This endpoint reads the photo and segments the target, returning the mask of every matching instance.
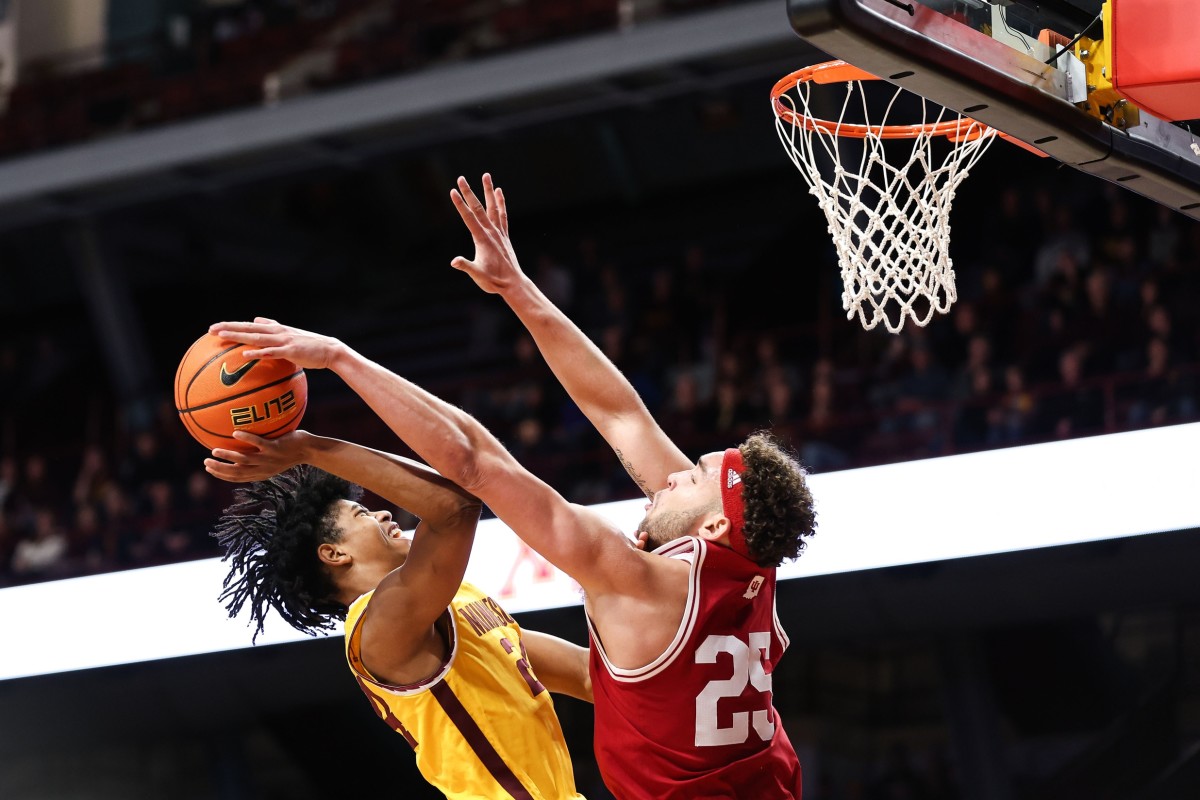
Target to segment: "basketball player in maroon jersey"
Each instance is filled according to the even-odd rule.
[[[773,703],[771,676],[788,643],[775,612],[776,566],[799,556],[815,526],[813,503],[800,463],[764,433],[755,434],[737,447],[704,455],[693,464],[666,436],[631,385],[589,339],[554,306],[521,271],[510,242],[504,198],[485,175],[483,203],[461,177],[451,198],[475,240],[475,259],[455,258],[451,265],[469,274],[484,291],[500,294],[527,327],[562,384],[610,445],[650,500],[635,540],[593,509],[573,504],[520,464],[500,441],[470,415],[366,358],[338,340],[259,318],[252,322],[217,322],[211,332],[248,345],[244,357],[286,358],[307,369],[331,368],[429,465],[480,499],[523,540],[582,585],[590,634],[596,758],[606,785],[619,800],[789,799],[801,797],[801,767]]]

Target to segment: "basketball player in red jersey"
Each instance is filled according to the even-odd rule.
[[[307,369],[329,368],[339,375],[423,460],[485,503],[514,532],[583,587],[590,634],[596,758],[606,784],[617,798],[786,800],[801,797],[801,767],[772,702],[772,672],[788,643],[775,613],[775,567],[799,556],[816,525],[813,503],[801,465],[766,434],[754,434],[739,446],[690,461],[659,427],[632,386],[590,340],[553,305],[521,271],[510,242],[504,197],[485,175],[483,203],[461,177],[451,198],[475,240],[475,259],[455,258],[451,265],[469,274],[484,291],[500,294],[527,327],[562,384],[608,442],[650,500],[637,534],[645,549],[598,512],[572,503],[526,469],[476,419],[361,355],[338,340],[269,321],[216,323],[210,331],[249,346],[244,357],[286,358]]]

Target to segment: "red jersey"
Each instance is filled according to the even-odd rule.
[[[801,766],[772,702],[772,672],[789,643],[775,611],[775,568],[763,568],[728,548],[688,536],[655,550],[661,556],[691,560],[688,600],[676,636],[663,654],[639,669],[620,669],[610,664],[589,617],[590,667],[593,688],[595,754],[605,784],[618,800],[708,800],[736,798],[751,800],[799,800],[801,796]]]

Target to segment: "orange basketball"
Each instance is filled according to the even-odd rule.
[[[183,357],[177,369],[174,388],[175,406],[184,425],[192,436],[206,448],[247,449],[231,435],[236,429],[270,438],[297,429],[307,406],[307,379],[304,370],[292,362],[280,359],[244,359],[240,353],[249,346],[228,341],[207,333],[194,342]]]

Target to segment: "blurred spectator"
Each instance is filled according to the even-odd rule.
[[[933,431],[941,423],[939,404],[947,399],[950,382],[945,370],[935,360],[930,348],[923,343],[910,350],[908,369],[896,380],[893,407],[893,414],[890,418],[890,429],[894,431]]]
[[[679,442],[691,442],[710,433],[707,424],[712,414],[712,409],[702,395],[700,383],[695,371],[690,369],[682,369],[676,371],[670,385],[671,391],[662,415],[661,420],[664,429],[672,440]]]
[[[33,514],[33,524],[31,532],[17,542],[12,556],[11,565],[12,572],[21,578],[42,580],[62,576],[62,568],[67,553],[68,541],[57,517],[57,512],[51,507],[38,507]]]
[[[1160,337],[1153,337],[1146,343],[1145,362],[1139,379],[1125,387],[1122,398],[1127,408],[1125,423],[1133,427],[1163,424],[1192,416],[1195,412],[1195,399],[1191,391],[1190,376],[1177,368],[1172,362],[1170,346],[1166,340]]]
[[[988,331],[996,351],[994,355],[998,358],[1005,359],[1011,358],[1013,354],[1009,352],[1009,342],[1014,340],[1020,308],[1017,287],[1008,279],[1003,271],[994,265],[988,265],[981,268],[981,292],[975,303],[975,313],[978,317],[978,325]]]
[[[134,556],[138,530],[137,520],[130,500],[124,488],[119,483],[110,483],[106,489],[102,498],[101,513],[100,551],[103,562],[108,569],[121,569],[137,566]]]
[[[38,451],[26,455],[21,462],[15,485],[9,497],[10,516],[19,531],[31,529],[35,523],[34,518],[39,510],[61,507],[65,498],[63,493],[57,487],[62,484],[50,473],[47,457]]]
[[[640,300],[637,318],[634,324],[634,334],[661,345],[678,340],[674,333],[677,318],[676,307],[676,290],[673,273],[665,265],[652,270],[644,297]]]
[[[136,511],[136,531],[130,542],[129,554],[134,563],[148,565],[163,563],[169,560],[182,560],[189,540],[186,533],[179,529],[176,522],[177,512],[174,487],[168,477],[162,476],[148,481],[142,488],[142,499]]]
[[[1085,381],[1083,348],[1071,347],[1059,354],[1059,384],[1044,397],[1041,404],[1043,416],[1041,430],[1051,437],[1060,439],[1097,433],[1105,423],[1105,404],[1103,395],[1097,387]]]
[[[141,502],[146,499],[142,490],[152,481],[162,476],[176,474],[175,465],[169,455],[162,447],[159,436],[154,430],[144,429],[133,432],[132,447],[123,455],[118,468],[118,478],[125,489],[134,493],[133,502]]]
[[[759,332],[753,340],[754,364],[753,382],[760,391],[772,383],[784,383],[794,394],[802,389],[801,373],[796,363],[782,356],[777,334],[773,331]],[[770,402],[765,398],[761,401],[764,405]]]
[[[103,571],[106,566],[103,560],[102,547],[102,533],[101,516],[97,506],[89,502],[77,505],[68,534],[67,558],[70,571],[75,574],[86,574]]]
[[[1059,354],[1074,344],[1068,325],[1068,312],[1059,305],[1050,305],[1038,310],[1036,324],[1032,326],[1031,334],[1018,358],[1008,360],[1024,360],[1026,364],[1025,372],[1030,384],[1052,383],[1059,378]]]
[[[717,343],[724,340],[727,314],[723,281],[727,279],[712,265],[708,250],[702,242],[691,241],[684,246],[675,281],[676,295],[675,320],[683,347],[693,361],[715,362]]]
[[[953,307],[953,311],[948,322],[951,324],[938,327],[936,336],[931,345],[938,360],[945,365],[958,365],[968,358],[969,344],[974,337],[989,333],[980,327],[978,315],[973,301],[960,299]]]
[[[0,459],[0,514],[12,507],[10,502],[16,489],[19,478],[19,471],[17,459],[11,455],[2,455]]]
[[[12,556],[17,544],[17,536],[8,516],[0,507],[0,587],[7,585],[11,582],[12,566]]]
[[[1034,255],[1034,278],[1038,286],[1047,286],[1061,271],[1065,263],[1076,267],[1088,263],[1091,257],[1091,246],[1087,237],[1077,224],[1075,209],[1070,203],[1051,199],[1048,193],[1041,191],[1040,196],[1047,205],[1048,218],[1051,223],[1050,229]]]
[[[964,358],[949,363],[959,364],[953,376],[949,394],[955,398],[966,398],[972,396],[977,396],[976,389],[977,380],[976,373],[981,370],[989,372],[993,371],[992,360],[992,343],[990,338],[985,332],[977,332],[968,339]]]
[[[795,381],[789,380],[787,371],[778,366],[770,369],[762,376],[758,390],[762,396],[762,403],[758,414],[759,418],[772,427],[780,437],[793,438],[799,418]]]
[[[182,558],[211,557],[219,554],[219,550],[210,536],[210,532],[223,509],[232,501],[233,487],[211,476],[201,468],[188,473],[184,481],[184,489],[173,512],[175,530],[183,534],[183,538],[172,542],[168,547]],[[401,519],[398,511],[393,518],[406,529],[413,529],[415,521]]]
[[[1147,234],[1146,256],[1153,264],[1160,265],[1173,260],[1178,257],[1182,239],[1178,224],[1180,217],[1174,210],[1164,205],[1157,205],[1154,210],[1154,224]]]
[[[109,463],[107,451],[98,444],[92,443],[84,447],[72,492],[72,497],[76,505],[92,505],[100,502],[107,486],[114,478]]]
[[[1114,266],[1119,274],[1132,274],[1138,252],[1138,248],[1132,226],[1131,211],[1125,193],[1118,191],[1106,191],[1106,206],[1108,215],[1106,220],[1093,235],[1096,245],[1093,257]]]
[[[1010,364],[1004,369],[1003,390],[999,402],[989,410],[988,418],[989,444],[996,446],[1005,446],[1017,444],[1027,441],[1034,436],[1039,413],[1036,401],[1031,391],[1027,387],[1023,369],[1018,364]]]
[[[534,282],[543,293],[559,308],[569,308],[573,305],[574,285],[571,273],[561,264],[559,260],[547,253],[542,253],[537,256],[531,276]]]
[[[958,450],[971,450],[990,444],[994,439],[991,428],[993,421],[991,413],[994,402],[993,376],[991,370],[984,366],[976,366],[968,373],[969,387],[960,400],[955,417],[953,441]]]
[[[1040,221],[1030,202],[1024,195],[1020,187],[1014,184],[1000,187],[994,214],[977,238],[976,253],[1008,268],[1011,278],[1022,287],[1033,283],[1034,251],[1040,240],[1037,234],[1040,227]],[[959,303],[973,299],[980,291],[977,272],[967,269],[959,294]]]
[[[1183,361],[1192,361],[1196,355],[1196,351],[1192,344],[1191,338],[1179,331],[1174,322],[1174,316],[1166,305],[1158,303],[1145,309],[1143,321],[1143,343],[1156,338],[1164,340],[1174,357]]]
[[[799,453],[804,464],[815,472],[840,470],[849,464],[851,458],[841,444],[843,433],[838,424],[838,411],[833,380],[830,374],[819,369],[814,374],[809,396],[809,407],[804,420],[802,440],[799,444]]]
[[[731,377],[719,377],[714,389],[712,411],[708,427],[709,432],[730,441],[740,440],[754,428],[759,417],[754,408],[748,401],[743,384]]]
[[[1083,302],[1075,319],[1071,335],[1074,340],[1083,344],[1085,361],[1089,372],[1109,373],[1116,368],[1122,339],[1127,335],[1132,323],[1116,304],[1112,295],[1112,271],[1106,268],[1096,267],[1085,277]]]

